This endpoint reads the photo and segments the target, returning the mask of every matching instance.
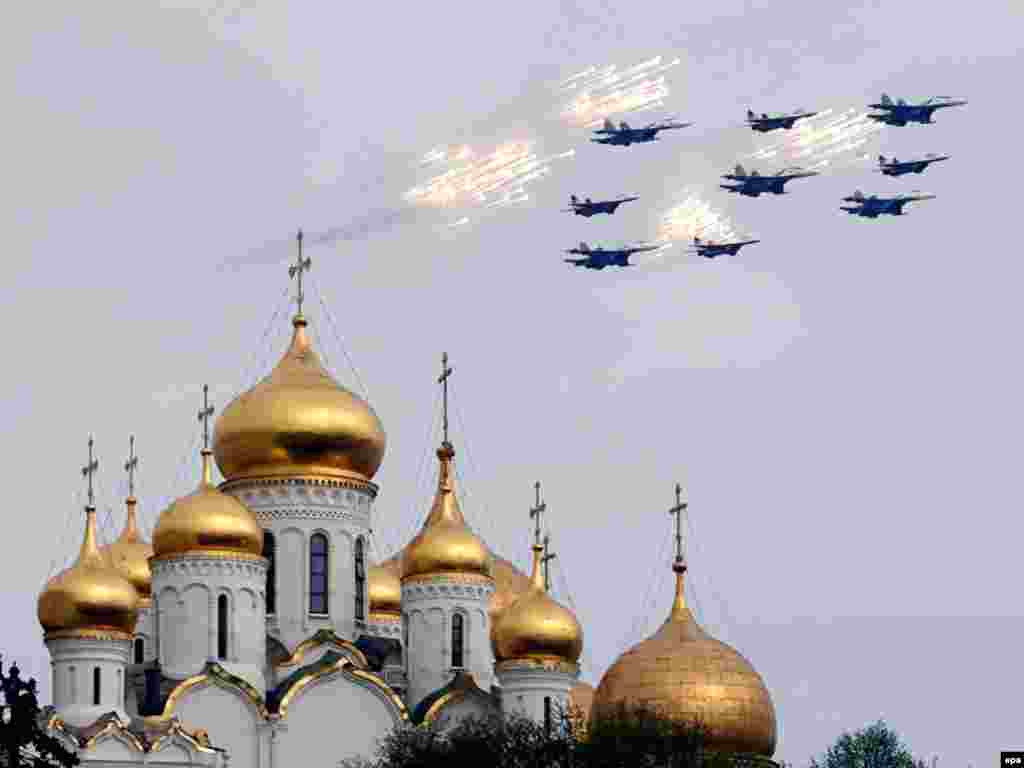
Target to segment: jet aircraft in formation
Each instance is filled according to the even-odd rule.
[[[754,131],[763,132],[768,132],[780,129],[792,129],[798,120],[814,116],[818,113],[799,110],[790,114],[777,114],[770,116],[764,112],[759,118],[752,110],[747,109],[747,123]]]
[[[725,243],[721,243],[711,240],[704,240],[699,237],[695,236],[693,242],[693,251],[703,257],[711,259],[721,255],[736,255],[741,248],[747,245],[758,244],[760,240],[737,241]]]
[[[920,159],[909,161],[899,161],[895,158],[887,158],[881,154],[879,157],[879,169],[882,174],[889,176],[896,177],[911,173],[922,173],[930,164],[948,159],[950,156],[942,156],[933,154],[929,154]]]
[[[583,257],[578,259],[564,259],[565,262],[575,266],[590,269],[601,270],[610,266],[627,267],[636,265],[629,263],[629,258],[636,253],[656,250],[661,246],[655,245],[646,245],[615,249],[590,248],[586,242],[581,242],[577,248],[569,249],[565,253],[579,255]]]
[[[752,169],[748,175],[742,165],[737,164],[733,174],[723,174],[722,178],[739,183],[735,185],[720,185],[722,189],[745,196],[756,197],[763,193],[785,194],[784,185],[791,180],[810,177],[820,175],[816,172],[804,170],[796,167],[785,169],[774,175],[762,175]]]
[[[934,97],[917,104],[908,104],[903,98],[893,102],[887,94],[882,95],[879,103],[869,105],[870,109],[881,110],[881,113],[870,113],[866,116],[873,120],[892,126],[904,126],[911,123],[929,124],[933,122],[932,117],[934,112],[939,109],[967,105],[967,100],[958,100],[947,97]]]
[[[680,129],[692,125],[692,123],[680,123],[669,120],[651,123],[641,128],[632,128],[623,120],[617,128],[612,121],[606,118],[602,128],[593,131],[600,138],[591,138],[593,142],[609,145],[620,146],[628,146],[634,143],[644,143],[657,140],[657,133],[663,130]]]
[[[855,203],[851,206],[841,206],[841,210],[860,217],[875,218],[882,214],[895,215],[904,215],[903,207],[909,203],[933,199],[935,195],[918,193],[889,195],[874,195],[866,196],[858,189],[853,195],[843,198],[844,202]]]
[[[628,202],[640,199],[634,196],[594,202],[588,197],[582,202],[574,195],[570,195],[570,208],[562,210],[565,212],[571,212],[588,218],[598,214],[614,214],[617,208],[621,205]]]

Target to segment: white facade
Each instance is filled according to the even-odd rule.
[[[489,602],[494,591],[494,581],[472,574],[440,574],[431,576],[418,576],[402,582],[402,609],[407,632],[405,649],[408,684],[406,700],[410,709],[414,709],[423,698],[451,682],[458,668],[471,673],[480,687],[486,691],[492,687],[494,658],[490,639]],[[458,620],[460,616],[463,630],[462,667],[453,664],[453,626]]]
[[[563,663],[524,661],[506,661],[497,665],[497,674],[502,688],[502,708],[506,713],[515,711],[540,723],[548,722],[557,723],[562,713],[568,712],[571,690],[578,677],[578,667]]]
[[[53,706],[64,721],[73,726],[84,726],[94,722],[101,716],[112,711],[125,718],[125,678],[131,643],[130,639],[91,637],[58,637],[45,639],[51,658]]]

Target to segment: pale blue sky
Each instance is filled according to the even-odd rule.
[[[0,649],[45,679],[49,670],[35,615],[35,596],[53,558],[73,553],[80,536],[85,440],[94,432],[100,459],[100,507],[121,514],[128,435],[137,434],[141,515],[151,524],[165,502],[194,484],[195,414],[206,382],[219,409],[281,354],[288,330],[284,313],[262,338],[286,287],[291,233],[338,228],[350,237],[308,249],[315,262],[309,312],[333,370],[356,387],[318,297],[324,296],[389,437],[377,510],[382,546],[402,544],[432,493],[439,355],[447,349],[454,364],[454,428],[469,517],[499,552],[525,563],[533,481],[543,481],[560,564],[587,634],[587,667],[592,680],[669,610],[668,515],[675,480],[685,483],[694,521],[690,557],[700,618],[748,657],[766,678],[781,719],[778,758],[803,766],[841,733],[885,716],[919,754],[961,767],[1020,745],[1018,640],[1021,635],[1018,490],[1021,378],[1017,166],[1024,17],[1018,3],[705,2],[363,4],[349,11],[317,3],[25,3],[0,12],[0,94],[4,99],[2,227],[9,245],[2,303],[8,363],[0,384],[8,486]],[[866,160],[793,185],[786,198],[728,200],[716,178],[754,148],[743,110],[840,109],[871,103],[883,92],[912,99],[942,94],[969,98],[969,107],[939,112],[934,125],[882,131],[866,149],[887,154],[950,153],[953,159],[908,182],[881,178]],[[588,144],[585,131],[552,120],[552,84],[590,65],[630,65],[657,55],[679,58],[664,112],[697,124],[651,145],[620,150]],[[455,212],[403,211],[402,192],[422,178],[417,156],[446,142],[482,145],[533,138],[543,154],[577,150],[529,188],[529,202],[488,212],[470,208],[468,228],[446,229]],[[696,189],[744,231],[764,240],[735,258],[699,263],[677,246],[655,267],[585,274],[561,264],[561,250],[579,242],[654,239],[659,217],[687,189]],[[843,194],[919,187],[939,195],[898,220],[859,221],[837,211]],[[611,219],[585,221],[559,212],[569,194],[641,194]]]

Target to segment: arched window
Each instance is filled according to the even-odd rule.
[[[410,620],[409,615],[403,612],[402,615],[402,630],[403,634],[402,641],[402,654],[407,672],[409,667],[408,663],[410,651],[409,647],[410,627]]]
[[[551,696],[544,696],[544,726],[546,735],[550,736],[552,721],[552,715]]]
[[[227,659],[228,653],[228,621],[229,617],[228,606],[228,596],[223,594],[218,597],[217,636],[217,655],[219,659]]]
[[[464,619],[461,613],[455,613],[452,617],[452,627],[451,666],[454,668],[462,668],[464,665]]]
[[[144,663],[144,639],[138,636],[134,641],[133,647],[134,649],[134,664],[140,664]]]
[[[366,576],[365,575],[365,561],[363,540],[361,537],[356,539],[355,546],[355,618],[358,620],[365,620],[365,600],[364,602]]]
[[[327,586],[328,564],[328,541],[326,535],[322,533],[314,533],[310,539],[310,600],[309,609],[312,614],[328,614],[328,595]]]
[[[93,672],[93,706],[99,706],[101,702],[101,671],[100,667],[94,667]]]
[[[274,535],[270,530],[264,530],[263,557],[268,560],[265,595],[266,599],[265,604],[265,610],[267,615],[274,615],[276,611],[276,543]]]
[[[76,669],[74,666],[70,666],[68,672],[69,699],[72,704],[78,704],[78,680],[76,674]]]

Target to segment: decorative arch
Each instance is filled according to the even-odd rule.
[[[397,713],[396,721],[407,722],[410,718],[408,710],[401,698],[378,676],[368,671],[359,669],[347,658],[333,655],[328,657],[304,674],[291,685],[278,704],[276,716],[281,719],[285,719],[290,705],[300,698],[305,690],[341,677],[345,678],[374,693],[379,699],[393,707]]]
[[[279,668],[299,665],[307,654],[321,646],[328,645],[341,649],[355,659],[355,663],[359,668],[368,669],[369,663],[362,651],[351,642],[338,636],[333,629],[325,628],[318,631],[310,638],[301,642],[290,656],[281,661],[277,662],[275,666]]]
[[[219,663],[208,663],[203,672],[181,682],[170,692],[160,717],[167,719],[173,717],[176,707],[186,694],[194,690],[197,692],[203,688],[212,685],[236,694],[248,704],[257,718],[266,719],[270,717],[265,701],[256,689],[243,679],[227,672]]]

